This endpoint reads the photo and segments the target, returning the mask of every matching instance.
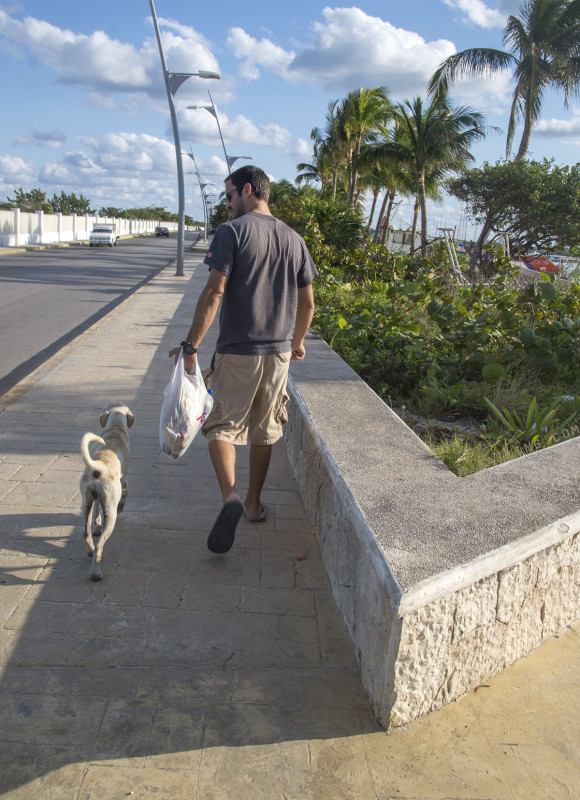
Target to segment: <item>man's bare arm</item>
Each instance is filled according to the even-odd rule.
[[[227,276],[212,268],[209,274],[208,280],[198,299],[191,327],[185,340],[198,347],[214,320],[228,280]],[[196,354],[190,355],[184,354],[184,367],[186,372],[191,372],[195,369],[196,361]],[[174,348],[168,355],[176,357],[179,353],[180,348]]]
[[[293,360],[302,360],[305,356],[304,339],[310,327],[314,313],[315,308],[313,291],[311,285],[298,289],[298,295],[297,310],[295,328],[291,344]]]

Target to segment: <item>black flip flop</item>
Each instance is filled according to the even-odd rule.
[[[265,521],[267,517],[267,507],[262,503],[260,503],[260,512],[259,516],[255,519],[248,519],[246,511],[246,517],[248,521],[253,524],[257,523],[261,523]]]
[[[241,501],[230,501],[223,505],[210,533],[207,542],[208,549],[213,553],[222,554],[230,550],[234,542],[236,528],[244,508]]]

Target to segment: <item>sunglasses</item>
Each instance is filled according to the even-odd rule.
[[[242,192],[244,187],[243,186],[241,187],[235,187],[234,190],[225,193],[225,196],[228,203],[230,202],[233,195],[234,191],[236,191],[241,195]]]

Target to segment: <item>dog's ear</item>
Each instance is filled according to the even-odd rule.
[[[132,427],[135,421],[135,417],[133,413],[129,410],[127,408],[127,413],[126,415],[128,428]]]
[[[108,408],[104,408],[101,413],[100,416],[100,424],[102,428],[106,428],[107,421],[109,414],[110,413]]]

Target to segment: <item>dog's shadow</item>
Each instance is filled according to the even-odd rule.
[[[39,585],[49,578],[43,578],[43,572],[62,569],[77,570],[80,562],[85,569],[87,560],[86,551],[83,545],[81,521],[78,513],[64,511],[53,513],[46,512],[19,514],[4,514],[0,522],[0,587]],[[87,578],[86,571],[83,576],[85,582]]]

